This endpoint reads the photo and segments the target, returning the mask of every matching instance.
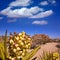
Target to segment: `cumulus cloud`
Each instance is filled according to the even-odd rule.
[[[17,9],[12,10],[11,8],[14,6],[26,6],[30,5],[31,0],[18,0],[14,1],[8,5],[10,6],[0,12],[0,14],[6,15],[7,17],[18,18],[22,17],[33,18],[42,18],[50,16],[52,13],[53,15],[53,11],[51,10],[49,10],[45,11],[44,9],[37,6],[32,7],[30,8],[24,7]],[[48,5],[48,2],[47,1],[43,1],[39,4],[44,5]]]
[[[32,0],[15,0],[17,1],[13,1],[13,2],[8,5],[10,6],[26,6],[30,5],[31,1]]]
[[[38,14],[31,17],[29,18],[42,18],[47,17],[53,14],[53,11],[51,10],[49,10],[44,12],[38,13]]]
[[[31,23],[33,24],[40,25],[44,25],[48,24],[48,22],[44,20],[42,20],[40,21],[36,20]]]
[[[9,23],[14,22],[16,22],[16,19],[12,19],[14,20],[10,20],[6,21]]]
[[[50,4],[48,3],[55,4],[56,2],[56,0],[49,0],[45,1],[41,1],[40,4],[40,5],[45,6]]]
[[[32,15],[39,13],[37,12],[41,12],[45,10],[44,9],[40,8],[37,6],[29,8],[27,8],[23,7],[25,8],[23,8],[12,10],[11,11],[11,7],[9,7],[5,9],[0,12],[1,14],[6,15],[9,17],[29,17],[34,16]]]
[[[43,5],[44,6],[49,4],[48,1],[43,1],[39,3],[41,4],[39,5]]]

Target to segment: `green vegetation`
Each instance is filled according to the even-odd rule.
[[[8,56],[6,43],[7,37],[7,30],[5,36],[3,43],[2,41],[0,44],[0,58],[3,60],[7,60]]]
[[[22,60],[28,60],[32,58],[38,50],[39,49],[41,48],[39,46],[37,47],[33,50],[31,52],[27,53],[25,57],[22,58]]]
[[[10,45],[7,46],[7,30],[5,35],[4,42],[3,40],[0,44],[0,58],[3,60],[20,60],[20,59],[24,60],[28,60],[32,58],[38,50],[40,47],[39,46],[34,49],[30,52],[29,51],[31,46],[31,42],[32,42],[30,37],[28,35],[27,36],[25,32],[20,33],[15,35],[10,35],[9,39],[9,43],[8,44]],[[8,47],[8,49],[6,48]],[[7,52],[8,52],[8,53],[7,54]]]
[[[22,32],[22,33],[16,34],[15,32],[14,34],[10,34],[9,39],[7,39],[8,37],[7,37],[7,31],[6,30],[5,36],[2,42],[0,42],[0,57],[2,60],[20,60],[21,59],[21,60],[28,60],[31,59],[35,55],[39,48],[40,49],[40,46],[35,47],[31,52],[30,49],[32,45],[32,41],[31,41],[32,40],[30,36],[26,34],[25,32]],[[60,60],[60,56],[58,52],[54,52],[54,53],[47,53],[47,52],[43,52],[43,56],[42,57],[40,56],[38,60],[41,59],[41,60]],[[45,40],[42,40],[43,42],[46,42]],[[56,46],[60,48],[60,45]],[[36,60],[33,58],[32,60]],[[7,43],[7,41],[9,42]],[[38,58],[38,57],[35,57]],[[46,39],[48,39],[46,38]],[[7,45],[8,44],[8,45]],[[30,52],[29,51],[30,51]]]
[[[51,52],[47,53],[49,52],[43,52],[43,56],[42,57],[40,55],[39,60],[41,58],[41,60],[60,60],[60,56],[58,52],[50,53]]]

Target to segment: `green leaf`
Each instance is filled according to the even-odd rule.
[[[0,43],[0,58],[4,60],[5,60],[4,51],[4,44],[2,43]]]
[[[23,57],[22,60],[28,60],[32,58],[36,53],[38,50],[39,48],[40,50],[40,46],[37,47],[33,50],[30,52],[26,54],[27,55]]]

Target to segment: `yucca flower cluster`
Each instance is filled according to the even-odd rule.
[[[30,36],[29,36],[24,32],[21,33],[12,35],[13,34],[10,35],[9,40],[9,59],[12,60],[18,60],[24,56],[25,56],[29,49],[30,49],[31,45],[31,40]]]
[[[53,55],[53,59],[56,60],[60,60],[60,57],[58,52],[54,52]]]

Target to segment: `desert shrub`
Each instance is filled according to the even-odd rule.
[[[60,43],[60,40],[57,41]]]
[[[59,44],[55,46],[58,48],[60,48],[60,44]]]
[[[50,39],[48,35],[42,34],[34,34],[36,35],[32,36],[33,44],[37,44],[36,45],[40,44],[44,44],[50,42]]]

